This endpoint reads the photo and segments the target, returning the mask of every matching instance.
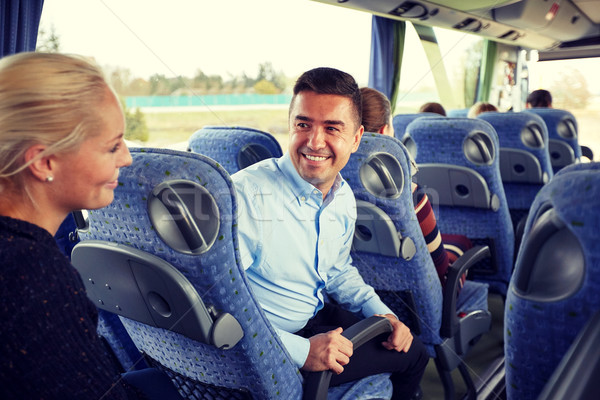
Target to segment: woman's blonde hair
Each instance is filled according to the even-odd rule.
[[[36,160],[25,161],[25,153],[32,145],[41,144],[48,147],[37,159],[50,155],[63,153],[76,150],[83,140],[95,134],[98,118],[97,106],[104,101],[108,93],[113,93],[98,66],[83,57],[52,53],[39,53],[29,52],[8,56],[0,60],[0,193],[9,186],[15,188],[25,185],[22,172]]]

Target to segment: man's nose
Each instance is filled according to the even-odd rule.
[[[316,129],[312,130],[309,136],[307,146],[312,149],[317,150],[321,149],[325,147],[325,133],[323,129],[321,128],[314,128]]]

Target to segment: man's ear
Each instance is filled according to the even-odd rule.
[[[54,174],[52,156],[40,156],[45,151],[47,147],[39,143],[28,148],[25,153],[25,163],[30,163],[28,167],[34,177],[42,181],[46,181],[54,178]]]
[[[361,141],[362,136],[364,132],[364,126],[362,125],[360,125],[360,127],[358,131],[356,133],[354,137],[354,141],[353,145],[352,152],[353,153],[357,151]]]

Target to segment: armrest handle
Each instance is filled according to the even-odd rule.
[[[442,337],[453,337],[458,327],[458,319],[456,311],[456,307],[458,295],[457,291],[458,289],[460,278],[467,270],[483,259],[491,257],[491,253],[488,246],[475,246],[467,251],[450,266],[448,271],[446,285],[443,291],[443,301],[442,322],[440,332]]]
[[[360,321],[343,331],[342,335],[352,341],[354,349],[355,350],[365,343],[383,333],[392,332],[392,326],[388,319],[384,317],[373,316]],[[332,375],[331,369],[326,371],[312,372],[308,373],[305,378],[303,400],[323,400],[327,399],[327,393]]]

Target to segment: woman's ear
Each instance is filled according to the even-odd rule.
[[[42,181],[51,182],[54,178],[52,156],[42,156],[42,153],[46,150],[46,146],[40,144],[36,144],[28,148],[25,153],[25,163],[30,163],[28,167],[34,177]]]
[[[389,124],[385,124],[387,125],[383,125],[379,130],[378,133],[389,136],[394,136],[393,127],[393,126]]]

